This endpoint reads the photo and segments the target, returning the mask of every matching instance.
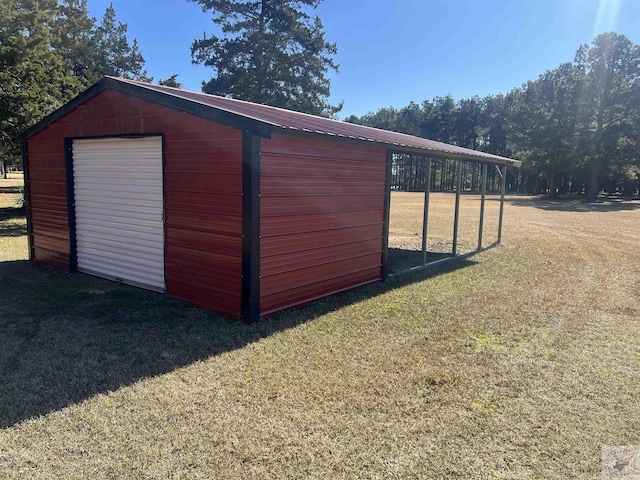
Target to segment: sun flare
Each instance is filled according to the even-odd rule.
[[[621,0],[600,0],[592,34],[592,38],[594,38],[599,34],[605,32],[615,31],[620,8]]]

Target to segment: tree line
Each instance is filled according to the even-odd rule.
[[[127,37],[128,26],[118,20],[112,4],[108,7],[100,21],[90,15],[87,6],[87,0],[3,0],[0,4],[0,157],[6,172],[6,163],[19,164],[19,146],[14,140],[15,136],[61,106],[82,91],[106,75],[151,81],[144,68],[145,62],[136,40],[130,42]]]
[[[536,194],[584,194],[592,200],[603,190],[628,196],[636,194],[640,185],[640,47],[621,35],[606,32],[578,50],[574,59],[505,94],[456,100],[447,95],[400,108],[388,107],[359,117],[349,116],[346,121],[410,134],[522,160],[523,169],[509,173],[507,181],[510,190]],[[106,75],[150,81],[137,40],[127,39],[127,25],[119,21],[111,4],[100,21],[88,14],[87,0],[3,0],[0,4],[0,160],[19,163],[19,146],[12,140],[20,133]],[[202,91],[334,118],[343,106],[329,104],[330,82],[326,74],[339,68],[333,59],[338,45],[325,40],[323,24],[314,11],[323,0],[190,0],[200,5],[221,32],[194,40],[191,47],[192,62],[212,67],[214,75],[202,84]],[[434,162],[432,180],[440,190],[451,184],[454,168],[447,162]],[[472,190],[477,185],[478,172],[466,166],[465,182]],[[159,84],[180,87],[176,73]]]
[[[467,161],[460,162],[444,158],[430,158],[431,164],[427,164],[425,156],[402,153],[392,154],[391,177],[391,190],[418,192],[424,192],[427,181],[429,178],[429,191],[453,192],[457,187],[457,169],[461,167],[461,192],[481,192],[483,183],[482,163]],[[493,167],[487,169],[487,177],[485,188],[487,192],[498,193],[501,189],[502,183],[501,174],[498,169]],[[518,187],[513,183],[519,180],[517,171],[511,169],[507,174],[506,184],[511,191]]]
[[[630,196],[637,194],[640,184],[640,48],[624,36],[613,33],[600,34],[590,45],[580,46],[573,60],[543,74],[506,94],[477,97],[456,101],[451,96],[439,97],[417,104],[413,102],[402,108],[384,108],[360,117],[350,116],[345,121],[421,136],[435,140],[522,160],[523,168],[508,175],[509,190],[535,194],[583,194],[592,201],[602,191]]]

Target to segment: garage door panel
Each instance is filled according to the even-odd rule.
[[[123,204],[109,204],[108,208],[111,210],[114,215],[126,216],[130,213],[132,218],[138,215],[162,215],[162,209],[154,206],[145,207],[140,205],[136,206],[135,210],[131,210],[130,206]],[[96,203],[92,204],[84,204],[80,206],[76,205],[76,213],[89,216],[94,216],[100,213],[104,207],[104,203]]]
[[[137,191],[138,188],[143,187],[148,188],[150,192],[155,192],[154,188],[158,183],[158,178],[150,176],[148,177],[131,178],[132,173],[128,173],[127,178],[112,177],[111,180],[118,180],[118,191]],[[93,188],[102,191],[106,191],[106,187],[111,187],[111,185],[105,183],[101,180],[88,175],[85,177],[79,175],[74,178],[79,178],[82,182],[83,188]]]
[[[81,140],[75,142],[85,142],[81,144],[74,145],[74,151],[81,153],[85,156],[91,158],[108,158],[111,156],[118,158],[137,152],[147,152],[162,153],[161,139],[158,137],[144,137],[142,138],[112,138]],[[104,146],[106,149],[100,150],[99,146]]]
[[[126,277],[128,278],[120,277],[120,270],[109,267],[110,266],[105,267],[102,263],[98,263],[94,270],[90,265],[78,270],[81,272],[116,281],[159,292],[163,292],[165,288],[164,283],[159,283],[156,276],[152,274],[146,274],[143,272],[132,272]]]
[[[114,227],[121,228],[125,228],[132,231],[132,235],[137,231],[144,233],[146,232],[152,235],[156,235],[162,231],[155,221],[149,220],[149,216],[136,212],[132,212],[130,216],[123,216],[121,211],[119,215],[112,215],[109,221],[95,217],[95,215],[87,214],[81,212],[76,214],[76,221],[80,220],[88,225],[98,228],[105,228],[103,234],[108,235]]]
[[[107,235],[108,229],[91,226],[85,230],[80,234],[76,235],[77,243],[85,239],[91,239],[94,243],[102,241],[107,245],[111,243],[115,243],[119,245],[121,249],[133,248],[139,244],[145,244],[147,248],[161,248],[156,239],[158,235],[157,232],[148,231],[141,233],[135,231],[134,227],[120,229],[122,237],[128,237],[129,239],[125,248],[121,240],[116,240],[112,234]]]
[[[146,272],[151,275],[161,263],[157,259],[150,256],[134,255],[135,256],[115,252],[111,252],[102,248],[96,249],[87,247],[86,252],[91,255],[91,259],[85,262],[85,267],[102,265],[106,268],[115,268],[119,269],[128,268],[133,260],[136,264],[135,269],[130,272]]]
[[[105,240],[102,238],[86,235],[82,235],[77,238],[78,244],[82,243],[83,248],[88,249],[103,249],[106,253],[111,252],[118,254],[122,254],[122,247],[121,243]],[[134,254],[141,257],[147,257],[151,259],[163,256],[163,249],[159,248],[154,242],[150,242],[139,240],[137,244],[133,244],[129,245],[128,250],[130,254]]]
[[[79,195],[86,195],[108,199],[114,197],[122,197],[123,194],[127,194],[129,198],[151,199],[156,200],[161,197],[155,189],[156,185],[137,185],[121,186],[115,191],[113,187],[103,184],[97,184],[86,184],[79,188],[77,191]]]
[[[91,161],[84,164],[77,169],[77,173],[81,176],[90,176],[95,173],[104,176],[108,176],[114,178],[126,179],[129,173],[133,171],[138,175],[150,177],[155,177],[159,176],[154,163],[147,161],[142,162],[133,169],[129,166],[122,163],[111,162],[106,158],[99,161]],[[134,155],[129,158],[135,158]]]
[[[78,270],[155,290],[164,291],[164,245],[162,141],[160,137],[120,138],[77,140],[73,142],[74,196],[76,219],[76,243]]]
[[[137,201],[135,206],[131,206],[131,198],[113,197],[114,196],[101,198],[99,197],[93,197],[85,195],[78,195],[76,198],[76,205],[96,205],[100,206],[103,205],[107,208],[112,205],[119,206],[126,206],[131,209],[137,209],[138,207],[147,208],[158,208],[159,198],[146,197],[145,199],[138,197],[132,199]],[[79,204],[78,200],[83,200]]]

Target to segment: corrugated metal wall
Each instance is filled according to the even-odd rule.
[[[166,273],[168,294],[233,316],[240,316],[242,183],[241,178],[241,132],[212,122],[116,92],[106,90],[27,140],[34,255],[36,260],[63,268],[69,268],[69,245],[64,138],[95,136],[165,133],[165,183]]]
[[[261,314],[268,313],[381,279],[385,192],[386,148],[290,136],[274,135],[271,140],[262,139],[261,158]]]
[[[28,146],[30,199],[33,251],[35,260],[61,268],[69,269],[69,229],[67,205],[67,196],[64,141],[62,137],[52,138],[53,131],[46,129],[26,142]]]

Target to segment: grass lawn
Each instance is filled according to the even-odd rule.
[[[72,275],[25,261],[24,221],[14,210],[0,179],[0,373],[0,478],[177,478],[420,478],[539,479],[600,478],[602,445],[640,445],[640,202],[584,204],[509,196],[505,212],[504,245],[445,268],[400,277],[278,314],[248,327],[160,295],[78,274]],[[398,226],[411,233],[416,228],[408,218]],[[397,202],[420,203],[409,194]]]
[[[28,258],[27,251],[26,224],[23,211],[17,207],[17,201],[20,197],[20,193],[23,185],[23,180],[22,175],[14,174],[9,174],[7,179],[0,179],[0,262],[11,260],[19,260]]]

